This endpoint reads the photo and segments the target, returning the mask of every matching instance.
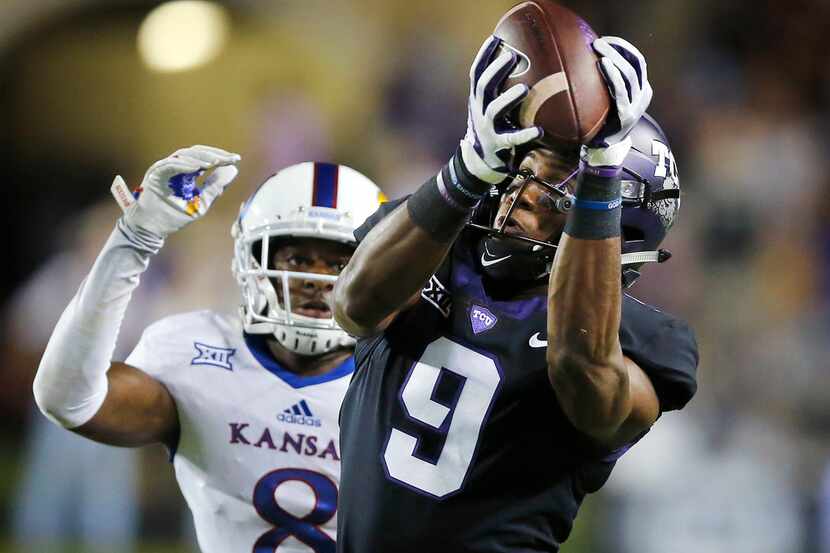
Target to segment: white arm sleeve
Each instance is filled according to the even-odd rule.
[[[45,416],[54,422],[67,428],[74,428],[88,422],[100,408],[106,397],[108,389],[106,374],[109,368],[120,327],[133,291],[139,285],[139,277],[147,268],[151,255],[156,254],[163,244],[163,239],[140,229],[130,227],[121,219],[76,294],[63,313],[52,334],[35,377],[33,389],[36,403]]]

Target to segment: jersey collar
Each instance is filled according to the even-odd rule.
[[[497,300],[487,295],[483,282],[483,275],[477,270],[475,257],[471,255],[471,244],[463,243],[458,247],[453,248],[453,262],[451,278],[454,290],[459,290],[466,294],[474,301],[480,301],[515,319],[527,319],[541,312],[547,312],[547,291],[541,291],[536,295],[520,299],[504,300]]]
[[[304,376],[290,371],[278,363],[269,350],[265,335],[257,335],[244,333],[244,338],[248,349],[261,366],[294,388],[301,388],[312,385],[319,384],[335,380],[352,373],[355,368],[353,355],[349,357],[339,365],[324,374],[311,376]]]

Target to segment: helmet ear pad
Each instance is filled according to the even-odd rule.
[[[621,225],[623,244],[622,253],[656,250],[666,236],[666,230],[658,216],[650,210],[640,207],[632,207],[623,210]]]

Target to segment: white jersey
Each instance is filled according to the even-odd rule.
[[[263,336],[244,336],[238,318],[205,311],[168,317],[150,326],[126,362],[145,371],[163,383],[176,401],[181,431],[173,458],[177,481],[192,512],[200,547],[204,553],[252,553],[335,552],[336,514],[340,466],[338,415],[354,366],[352,357],[324,376],[301,377],[280,367],[267,351]]]

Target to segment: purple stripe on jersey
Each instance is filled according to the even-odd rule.
[[[620,458],[638,442],[649,432],[646,430],[629,443],[623,445],[616,449],[612,451],[605,457],[603,459],[604,462],[616,462]]]
[[[462,290],[474,299],[479,299],[489,307],[496,309],[500,312],[517,319],[526,319],[536,313],[547,309],[547,294],[543,292],[538,296],[516,300],[498,301],[491,298],[487,295],[482,284],[482,276],[474,270],[475,259],[463,252],[466,248],[460,245],[453,249],[457,252],[452,274],[453,288]]]

